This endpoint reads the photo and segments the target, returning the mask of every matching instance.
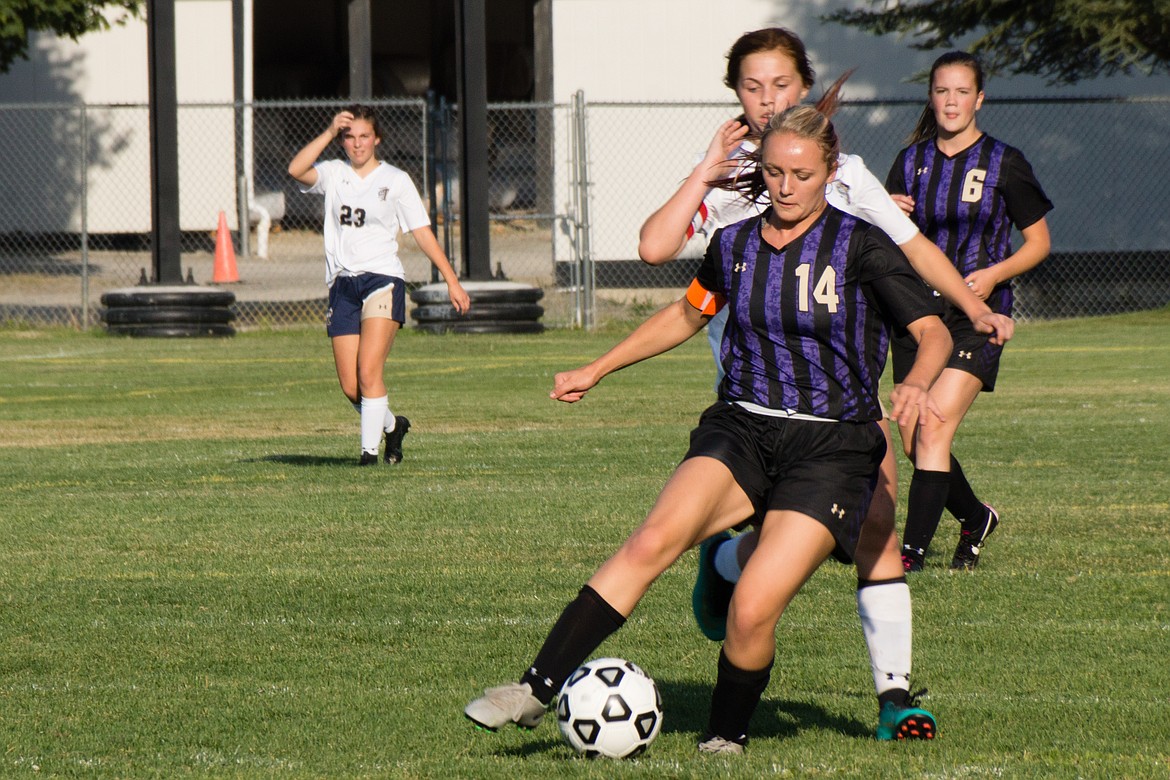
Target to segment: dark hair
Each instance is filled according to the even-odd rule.
[[[369,122],[374,133],[375,138],[381,138],[382,136],[380,125],[378,121],[377,116],[373,108],[362,104],[354,104],[346,107],[344,110],[352,114],[355,120],[363,120]]]
[[[958,65],[969,67],[973,71],[977,92],[983,92],[984,76],[982,65],[976,56],[962,51],[951,51],[942,55],[935,60],[930,70],[928,84],[928,97],[933,88],[936,72],[943,67]],[[928,99],[928,104],[924,109],[914,129],[904,143],[908,146],[937,136],[938,130],[937,120]]]
[[[726,56],[728,63],[724,82],[726,86],[734,90],[738,85],[742,60],[752,54],[764,52],[781,51],[792,59],[805,87],[810,88],[815,84],[815,72],[811,65],[806,49],[801,39],[793,32],[784,28],[775,27],[761,29],[745,33],[735,41]]]
[[[742,34],[733,44],[726,56],[728,63],[724,81],[725,85],[734,90],[738,84],[743,59],[752,54],[778,51],[788,56],[793,62],[805,88],[810,89],[815,85],[815,73],[802,40],[793,32],[785,28],[774,27],[761,29]],[[840,100],[840,88],[856,69],[850,69],[837,79],[816,103],[816,108],[830,118],[837,110]],[[740,121],[747,125],[746,118],[741,117]]]
[[[799,137],[815,141],[820,147],[824,155],[824,159],[830,171],[836,167],[840,149],[840,142],[829,115],[814,106],[801,105],[791,107],[771,117],[767,127],[760,137],[756,149],[745,157],[745,163],[731,176],[707,182],[709,186],[740,193],[751,202],[757,202],[766,190],[763,175],[762,157],[766,139],[773,134],[791,133]]]

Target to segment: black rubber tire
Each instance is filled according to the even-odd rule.
[[[145,325],[111,325],[107,326],[108,331],[113,334],[137,337],[155,337],[164,338],[187,337],[223,337],[235,335],[235,329],[229,324],[167,324]]]
[[[108,308],[102,315],[107,324],[147,325],[156,324],[194,324],[227,323],[233,320],[235,316],[231,310],[221,307],[196,307],[192,306],[174,307],[153,307],[137,306]]]
[[[437,333],[493,334],[493,333],[530,334],[542,333],[544,329],[542,322],[515,320],[508,321],[437,322],[419,323],[415,326],[420,330],[427,332]]]
[[[522,287],[517,288],[487,289],[483,290],[473,289],[468,290],[468,294],[473,304],[480,303],[533,303],[540,300],[545,292],[539,288]],[[446,289],[435,289],[417,289],[410,294],[411,300],[418,305],[434,304],[449,304],[449,297]]]
[[[504,320],[537,320],[544,314],[543,306],[533,303],[495,303],[483,304],[474,301],[466,314],[460,314],[449,304],[419,306],[411,311],[411,316],[416,322]]]
[[[235,302],[237,296],[231,291],[202,289],[184,290],[171,288],[156,290],[117,290],[103,293],[100,300],[102,304],[108,307],[173,306],[228,306]]]

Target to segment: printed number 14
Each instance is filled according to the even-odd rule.
[[[836,281],[835,269],[831,266],[827,266],[823,271],[812,292],[812,298],[816,303],[826,306],[829,313],[836,313],[839,299],[835,291]],[[798,307],[800,311],[807,312],[810,308],[809,299],[810,277],[812,266],[808,264],[800,264],[794,269],[800,283],[798,290]]]

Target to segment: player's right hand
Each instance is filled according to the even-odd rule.
[[[729,165],[729,156],[739,147],[749,130],[749,126],[736,119],[732,119],[722,124],[717,131],[711,141],[705,156],[705,162],[709,167]]]
[[[341,111],[333,117],[330,127],[331,131],[335,137],[343,135],[351,125],[354,120],[353,114],[348,111]]]
[[[554,388],[550,393],[550,398],[568,403],[574,403],[582,399],[589,390],[597,384],[598,379],[588,365],[576,369],[556,374],[554,378]]]

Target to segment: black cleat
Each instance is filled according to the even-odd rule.
[[[362,451],[358,465],[361,466],[376,465],[378,461],[378,457],[376,453],[370,453]]]
[[[395,419],[396,423],[393,431],[386,432],[386,445],[384,457],[385,462],[389,464],[396,464],[402,461],[403,457],[402,445],[404,437],[411,427],[409,419],[404,416],[396,415]]]
[[[924,564],[925,550],[907,545],[903,545],[901,553],[902,562],[905,573],[909,573],[922,571]]]
[[[972,570],[976,568],[983,545],[986,540],[994,531],[999,523],[999,516],[994,508],[985,504],[987,515],[978,525],[968,527],[965,523],[961,531],[960,538],[951,563],[951,568],[958,570]]]

